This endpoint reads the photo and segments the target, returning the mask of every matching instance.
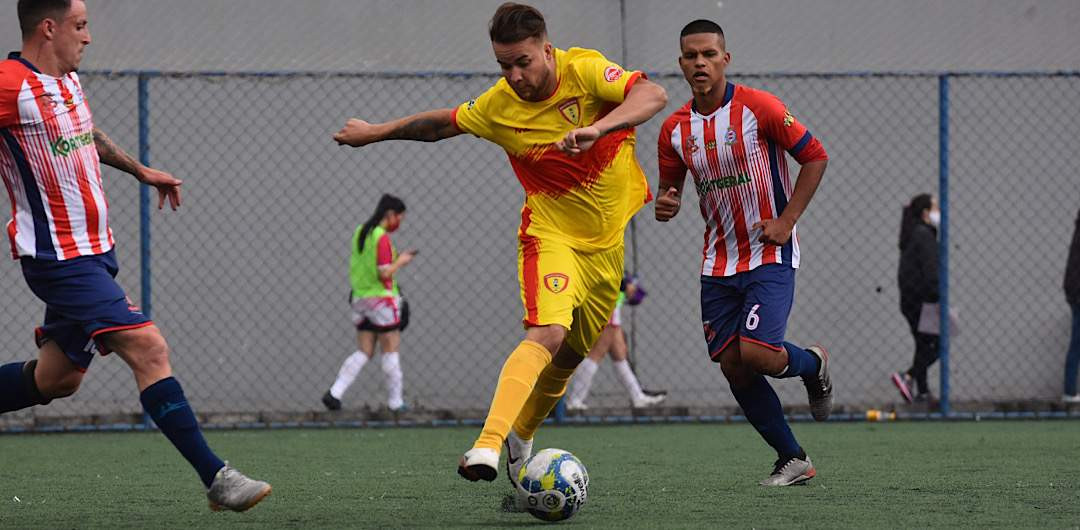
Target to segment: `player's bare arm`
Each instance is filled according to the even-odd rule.
[[[168,199],[171,209],[175,210],[182,205],[180,188],[182,181],[165,172],[144,166],[118,146],[102,131],[95,127],[92,133],[100,161],[105,164],[130,174],[142,183],[153,186],[157,189],[159,197],[159,209],[163,208],[164,202]]]
[[[556,144],[557,148],[568,154],[577,155],[587,150],[601,137],[607,134],[639,125],[651,118],[665,107],[668,100],[666,92],[661,86],[644,79],[637,79],[623,102],[616,107],[608,114],[588,127],[575,129],[569,132],[564,139]]]
[[[411,140],[433,142],[458,135],[462,133],[453,122],[453,109],[447,108],[427,111],[382,124],[374,124],[358,119],[349,119],[343,128],[333,138],[340,145],[348,145],[354,147],[360,147],[373,143],[389,140]]]
[[[762,228],[762,233],[758,241],[774,245],[785,245],[790,238],[793,227],[808,205],[816,191],[821,181],[827,165],[827,160],[815,160],[802,165],[791,197],[783,212],[778,218],[762,220],[754,224],[753,229]]]
[[[675,180],[660,178],[660,186],[657,190],[657,202],[652,206],[659,222],[664,222],[669,221],[678,214],[678,210],[683,204],[683,186],[687,180],[685,174],[682,178]]]

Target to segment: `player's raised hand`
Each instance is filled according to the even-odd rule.
[[[751,227],[752,230],[761,229],[761,234],[757,241],[767,244],[779,246],[786,244],[790,237],[795,224],[783,217],[761,220]]]
[[[162,210],[166,198],[168,199],[171,209],[175,211],[181,204],[181,189],[182,181],[163,171],[147,167],[142,167],[137,176],[138,180],[143,183],[148,185],[153,186],[157,189],[159,197],[159,203],[158,208]]]
[[[363,120],[352,118],[347,121],[345,125],[339,132],[334,135],[334,140],[340,145],[348,145],[354,147],[360,147],[372,143],[377,140],[376,133],[374,125]]]
[[[681,206],[680,192],[673,186],[667,189],[656,201],[654,206],[655,210],[655,219],[661,222],[667,222],[677,214]]]
[[[596,141],[600,136],[600,130],[594,126],[590,126],[569,131],[563,140],[556,143],[556,147],[565,153],[574,156],[578,155],[588,150]]]

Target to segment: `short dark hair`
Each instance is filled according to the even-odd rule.
[[[516,43],[531,38],[546,38],[546,23],[544,17],[535,7],[511,2],[507,2],[498,7],[489,24],[489,34],[492,42],[507,44]]]
[[[713,21],[704,19],[697,19],[687,24],[682,30],[680,34],[680,40],[687,35],[705,33],[713,33],[718,34],[723,40],[724,34],[722,28]]]
[[[17,12],[21,30],[24,38],[30,35],[33,31],[41,22],[47,18],[59,18],[71,8],[72,0],[18,0],[17,7]]]

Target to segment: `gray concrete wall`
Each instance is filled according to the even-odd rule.
[[[582,45],[601,49],[632,67],[652,71],[674,71],[678,31],[693,18],[710,18],[721,24],[727,33],[735,72],[762,72],[998,70],[1076,70],[1080,62],[1080,3],[1070,0],[915,0],[900,2],[885,0],[682,0],[676,1],[640,0],[546,0],[533,2],[547,16],[551,37],[558,46]],[[305,2],[271,0],[91,0],[91,28],[95,41],[83,67],[88,69],[394,71],[432,70],[489,72],[494,70],[485,25],[501,0],[320,0]],[[16,50],[20,40],[13,4],[0,16],[0,46]]]

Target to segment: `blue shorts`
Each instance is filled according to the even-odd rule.
[[[104,333],[147,326],[153,323],[127,297],[114,278],[118,271],[114,252],[110,251],[101,255],[85,256],[63,261],[43,260],[26,257],[21,259],[24,278],[35,295],[46,303],[44,324],[34,331],[38,348],[49,341],[55,342],[71,361],[83,371],[87,370],[96,352],[105,355],[110,352],[105,346],[97,343],[97,338]]]
[[[758,343],[778,351],[782,346],[794,295],[796,270],[787,264],[766,264],[749,271],[726,277],[701,276],[701,303],[703,327],[709,355],[714,362],[719,362],[721,353],[736,337]]]

